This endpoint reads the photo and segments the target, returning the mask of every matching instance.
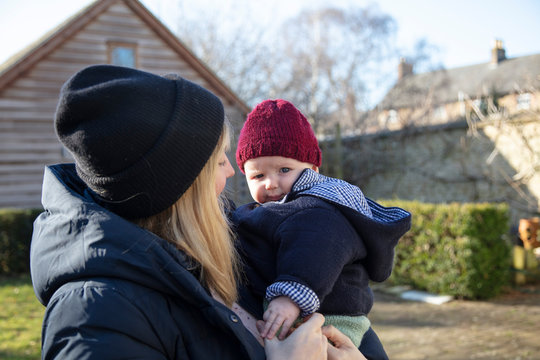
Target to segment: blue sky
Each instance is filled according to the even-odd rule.
[[[284,18],[293,14],[305,6],[320,6],[326,3],[337,5],[355,4],[361,6],[377,3],[382,11],[395,18],[398,25],[397,42],[404,48],[411,48],[417,39],[424,38],[439,48],[438,58],[446,68],[451,68],[485,62],[489,60],[490,52],[494,39],[503,40],[508,58],[512,57],[540,53],[540,0],[458,0],[446,1],[424,0],[380,0],[376,1],[350,0],[251,0],[250,6],[254,7],[253,17],[269,15],[269,5],[272,10],[272,17]],[[2,36],[0,51],[0,64],[92,1],[88,0],[0,0],[0,32]],[[230,2],[219,0],[141,0],[158,18],[167,23],[173,20],[171,9],[176,9],[179,2],[186,11],[196,11],[198,6],[209,6],[218,8]],[[232,0],[237,3],[247,0]]]
[[[512,57],[540,53],[540,40],[538,36],[540,32],[540,1],[534,0],[456,0],[448,1],[408,0],[403,1],[391,0],[379,0],[379,4],[382,10],[390,14],[398,21],[399,29],[399,36],[403,43],[411,43],[415,38],[424,37],[431,43],[439,47],[445,67],[449,68],[480,63],[489,61],[494,39],[503,40],[507,56]]]

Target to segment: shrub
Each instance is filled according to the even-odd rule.
[[[478,204],[431,204],[402,201],[380,201],[386,206],[398,206],[412,212],[412,228],[400,241],[396,249],[395,265],[391,279],[394,283],[407,284],[419,289],[440,294],[446,294],[469,299],[486,299],[497,295],[504,286],[510,284],[511,248],[505,238],[509,230],[509,214],[507,205],[486,203]]]
[[[0,209],[0,274],[20,274],[29,272],[29,257],[30,245],[34,220],[42,210],[40,209]]]

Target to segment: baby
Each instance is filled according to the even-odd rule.
[[[332,324],[350,337],[357,347],[370,325],[367,315],[373,305],[373,295],[369,287],[369,281],[384,281],[390,276],[393,264],[394,249],[399,239],[410,227],[411,215],[401,208],[386,208],[365,197],[359,188],[344,181],[318,174],[321,163],[321,151],[314,133],[307,119],[293,104],[284,100],[266,100],[256,106],[248,116],[240,134],[236,155],[237,164],[246,177],[250,193],[255,202],[242,206],[235,210],[232,218],[239,237],[239,251],[247,269],[247,285],[266,307],[263,317],[265,324],[260,336],[271,339],[280,329],[279,338],[284,339],[296,320],[318,311],[325,315],[326,324]]]

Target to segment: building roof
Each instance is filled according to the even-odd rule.
[[[460,99],[460,95],[471,98],[476,98],[496,93],[500,95],[540,89],[540,54],[505,59],[497,64],[486,63],[450,69],[444,69],[426,73],[408,75],[399,80],[396,84],[387,94],[378,106],[378,110],[384,110],[417,107],[428,103],[433,106],[456,102]]]
[[[4,63],[0,65],[0,91],[28,70],[46,56],[58,48],[86,25],[106,10],[115,2],[122,2],[136,14],[185,61],[206,81],[213,87],[213,91],[228,103],[237,105],[243,112],[248,113],[251,109],[206,65],[194,55],[190,49],[184,44],[138,0],[97,0],[72,16],[25,49],[11,57]]]

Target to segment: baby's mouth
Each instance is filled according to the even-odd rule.
[[[267,201],[274,201],[272,202],[281,201],[279,200],[283,199],[284,195],[280,195],[276,196],[269,196],[267,197]]]

